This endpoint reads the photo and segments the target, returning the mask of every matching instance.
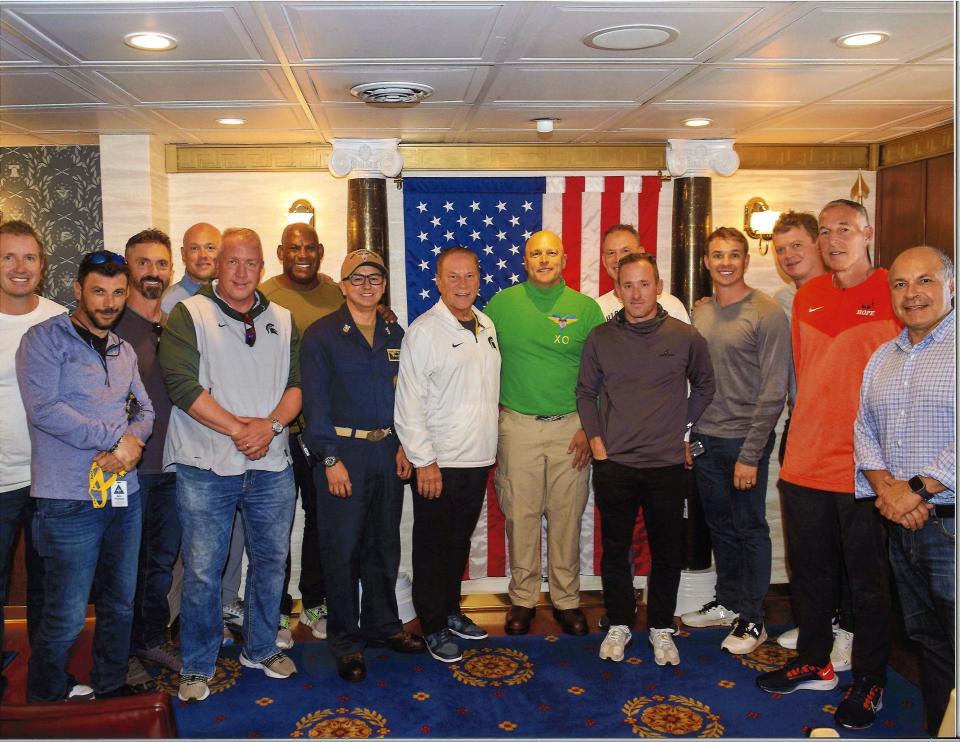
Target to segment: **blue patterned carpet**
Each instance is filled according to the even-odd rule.
[[[776,666],[794,654],[771,641],[749,656],[735,657],[719,651],[724,629],[684,630],[676,640],[683,661],[678,668],[656,666],[644,632],[636,632],[624,663],[599,661],[597,654],[602,637],[598,632],[582,639],[563,636],[505,637],[470,643],[461,662],[447,666],[425,655],[398,655],[382,649],[366,650],[368,680],[350,685],[339,678],[325,642],[298,645],[290,652],[300,672],[289,680],[270,680],[259,671],[241,667],[237,658],[240,647],[224,647],[208,700],[192,706],[173,700],[181,737],[197,738],[436,737],[722,737],[803,737],[811,727],[832,726],[832,715],[851,673],[840,673],[840,686],[829,692],[802,691],[786,696],[768,695],[754,687],[756,673]],[[920,692],[891,670],[882,710],[873,728],[859,733],[842,731],[847,738],[895,738],[924,737]],[[175,695],[177,678],[165,671],[157,678],[164,689]]]

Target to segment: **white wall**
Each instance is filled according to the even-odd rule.
[[[326,250],[322,271],[335,276],[346,251],[347,182],[323,172],[295,172],[287,173],[220,173],[172,174],[167,176],[170,233],[175,247],[181,244],[182,233],[195,222],[206,221],[219,227],[244,226],[258,231],[265,246],[265,278],[281,271],[274,249],[286,224],[286,212],[295,198],[307,198],[316,208],[316,228]],[[744,203],[753,196],[763,196],[774,210],[818,211],[823,204],[834,198],[847,197],[857,175],[851,171],[741,171],[730,177],[713,179],[713,226],[731,226],[742,228]],[[772,460],[768,493],[768,519],[774,544],[773,582],[787,582],[778,492],[775,487],[778,471],[776,462]],[[403,263],[403,193],[388,183],[387,189],[391,274],[401,276]],[[669,287],[673,183],[662,183],[658,228],[658,262],[665,282]],[[771,294],[783,284],[772,253],[760,256],[751,240],[751,264],[747,277],[750,284]],[[104,231],[119,240],[149,225],[134,224],[104,200]],[[407,496],[401,533],[404,545],[401,570],[410,571],[410,536],[413,510]],[[392,305],[403,322],[406,318],[406,300],[402,285],[398,281],[391,287]],[[529,176],[530,172],[460,173],[447,171],[442,173],[418,172],[417,176]],[[294,531],[294,587],[298,579],[302,512],[299,508]],[[128,184],[133,174],[128,163],[122,167],[108,160],[103,167],[118,170],[104,173],[104,182],[121,175]],[[483,590],[505,590],[505,581],[489,580],[471,588]],[[871,192],[875,192],[875,172],[863,173]],[[177,249],[174,258],[178,277],[183,270]],[[874,202],[872,195],[865,204],[873,220]],[[598,588],[598,581],[584,580],[584,589]],[[639,173],[584,173],[610,175]],[[154,182],[152,193],[161,191]]]

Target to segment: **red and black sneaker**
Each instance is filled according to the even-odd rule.
[[[882,707],[883,688],[864,678],[859,678],[847,689],[843,700],[839,705],[835,713],[835,722],[842,727],[853,730],[865,729],[871,726]]]
[[[821,667],[794,661],[779,669],[759,675],[756,679],[756,683],[759,688],[769,693],[788,694],[798,690],[831,690],[837,686],[838,679],[830,662]]]

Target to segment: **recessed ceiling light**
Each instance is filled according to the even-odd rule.
[[[148,32],[137,32],[128,34],[124,38],[124,43],[133,48],[146,51],[168,51],[174,49],[177,45],[177,40],[172,36],[164,33]]]
[[[583,39],[583,44],[597,49],[622,51],[646,49],[660,46],[671,42],[678,37],[678,30],[669,27],[644,24],[631,24],[598,30],[590,34]]]
[[[217,123],[224,125],[233,126],[244,125],[247,121],[243,118],[231,118],[227,117],[217,119]]]
[[[860,32],[846,35],[836,39],[835,43],[842,48],[860,48],[875,45],[885,41],[890,37],[887,33],[878,31],[872,31],[868,32]]]
[[[688,127],[703,127],[711,125],[713,123],[712,119],[704,117],[696,117],[692,118],[684,119],[683,124]]]

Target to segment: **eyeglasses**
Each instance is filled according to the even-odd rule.
[[[350,275],[348,279],[349,283],[353,286],[358,287],[362,286],[366,281],[372,286],[379,286],[383,284],[384,280],[383,273],[376,273],[364,275],[355,273]]]
[[[156,338],[157,344],[159,345],[160,340],[163,330],[163,325],[159,322],[152,322],[152,331]]]
[[[253,347],[256,341],[256,330],[253,318],[249,313],[245,313],[242,318],[244,323],[245,339],[246,344],[250,347]]]
[[[102,265],[111,262],[119,266],[124,266],[128,264],[123,256],[106,250],[92,252],[85,255],[81,263],[82,266],[91,266]]]

